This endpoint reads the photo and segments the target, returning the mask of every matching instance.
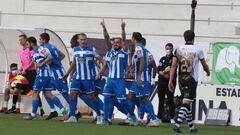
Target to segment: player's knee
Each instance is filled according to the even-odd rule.
[[[134,96],[135,97],[132,93],[128,93],[128,99],[130,100],[134,100]]]
[[[142,98],[141,96],[141,100],[143,103],[147,103],[149,99],[147,96],[143,96]]]
[[[38,94],[38,92],[34,91],[32,95],[33,99],[39,99]]]
[[[77,95],[77,93],[73,92],[71,92],[69,96],[72,101]]]
[[[119,99],[118,102],[123,105],[126,104],[126,99]]]
[[[184,98],[182,102],[184,104],[186,104],[190,106],[192,102],[193,101],[188,100],[184,100]]]
[[[93,101],[94,99],[95,101],[95,95],[93,94],[89,95],[88,96],[89,100]]]

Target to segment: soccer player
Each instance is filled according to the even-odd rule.
[[[150,89],[150,83],[149,68],[148,57],[148,53],[146,49],[141,42],[142,38],[142,37],[141,33],[138,32],[134,32],[132,35],[132,44],[135,49],[134,52],[133,59],[135,70],[135,89],[136,97],[139,97],[140,99],[140,112],[146,112],[150,115],[151,119],[150,124],[149,122],[148,126],[159,126],[160,123],[154,112],[152,103],[149,101]]]
[[[126,109],[129,114],[129,115],[133,122],[134,126],[138,125],[137,124],[137,120],[133,110],[131,110],[127,103],[126,98],[127,100],[125,85],[125,73],[128,60],[128,54],[126,46],[126,42],[124,38],[123,42],[121,38],[114,38],[114,43],[112,49],[110,49],[107,53],[105,57],[106,58],[106,62],[103,67],[100,71],[98,75],[96,76],[97,80],[107,69],[109,69],[109,73],[104,89],[103,93],[104,97],[104,120],[102,124],[103,125],[107,125],[109,124],[108,117],[108,113],[111,113],[109,112],[114,110],[113,109],[108,107],[114,107],[109,105],[110,102],[114,102],[112,96],[116,96],[119,103],[120,102],[122,106],[122,108]]]
[[[151,51],[147,50],[148,58],[149,68],[149,72],[150,80],[149,80],[151,84],[151,87],[154,87],[155,85],[156,69],[157,71],[156,63],[153,56],[150,52]],[[141,124],[143,123],[143,119],[144,115],[145,112],[140,112],[140,109],[139,111],[139,119],[138,123]],[[141,42],[142,43],[145,48],[146,46],[146,40],[143,36]],[[147,115],[147,120],[146,124],[148,124],[149,123],[151,119],[149,115]],[[150,90],[150,96],[155,93],[152,92],[154,92],[152,88]],[[136,103],[136,104],[138,107],[139,110],[139,103]],[[139,101],[138,99],[137,101]]]
[[[103,111],[103,103],[98,96],[99,92],[100,94],[102,90],[101,89],[101,85],[100,87],[101,80],[99,79],[100,80],[95,80],[95,78],[98,72],[99,72],[99,68],[100,66],[97,62],[95,58],[94,61],[94,68],[92,69],[92,73],[94,81],[95,91],[95,96],[98,101],[100,110],[101,110],[102,113]],[[89,107],[94,110],[94,106],[92,102],[88,97],[89,96],[83,93],[79,93],[79,98]],[[72,38],[70,42],[71,46],[72,49],[77,46],[79,46],[79,45],[77,41],[79,34],[75,34]],[[72,76],[76,73],[76,69],[75,69],[71,71],[70,75],[70,79],[72,82]],[[77,121],[81,116],[81,115],[79,111],[75,111],[79,113],[76,114]],[[98,119],[94,119],[94,121],[92,122],[94,122]]]
[[[46,48],[42,46],[37,46],[37,42],[35,38],[33,37],[29,37],[27,40],[27,41],[33,49],[34,51],[34,56],[33,56],[35,64],[37,68],[37,76],[35,80],[34,85],[32,100],[32,113],[29,115],[24,117],[24,119],[28,120],[32,120],[36,118],[36,114],[39,103],[39,95],[40,91],[43,91],[44,95],[59,108],[64,115],[65,111],[65,110],[59,99],[56,96],[52,95],[51,90],[55,90],[54,89],[51,83],[52,77],[52,72],[48,64],[52,62],[52,57],[50,51]],[[42,42],[46,42],[45,39],[41,38],[41,36],[40,35],[39,41],[41,45],[43,45]]]
[[[199,130],[193,125],[192,118],[192,116],[191,105],[194,100],[196,97],[196,91],[198,82],[199,64],[200,61],[202,65],[204,70],[207,74],[208,77],[210,74],[209,68],[204,58],[204,54],[202,50],[197,46],[194,45],[195,34],[192,30],[188,30],[184,32],[184,38],[186,42],[186,44],[181,46],[175,50],[175,51],[170,72],[169,84],[168,85],[170,91],[174,93],[174,82],[173,84],[174,77],[176,70],[177,64],[179,68],[178,79],[179,77],[179,85],[181,85],[181,90],[183,94],[183,99],[181,107],[178,112],[178,116],[174,127],[173,130],[178,133],[181,133],[180,126],[180,125],[185,118],[188,123],[191,133],[195,133]]]
[[[114,106],[116,106],[119,111],[126,115],[128,114],[128,111],[120,104],[115,96],[111,96],[111,97],[113,101],[114,102],[109,102],[109,108],[113,109],[109,111],[108,114],[108,121],[111,122],[113,116]],[[103,20],[100,24],[101,25],[103,29],[103,33],[106,44],[107,49],[109,52],[112,48],[113,45],[114,47],[115,41],[114,43],[115,39],[116,38],[111,38],[110,40],[110,37],[107,31],[104,19]],[[121,20],[121,25],[122,35],[121,33],[122,37],[121,41],[122,43],[120,44],[126,43],[126,35],[125,28],[126,24],[123,20],[122,18]],[[127,48],[126,46],[125,48]]]
[[[72,82],[70,88],[70,116],[68,120],[64,121],[65,122],[77,122],[77,120],[75,116],[75,112],[77,103],[77,97],[79,93],[83,93],[88,95],[88,98],[92,101],[94,110],[97,114],[97,124],[99,124],[102,122],[102,118],[99,105],[100,104],[98,100],[96,100],[96,98],[94,94],[95,92],[94,82],[93,79],[92,70],[94,67],[94,58],[98,59],[102,64],[104,62],[103,61],[102,57],[97,54],[95,48],[88,44],[87,43],[87,35],[84,33],[80,33],[78,36],[78,40],[77,40],[79,44],[78,46],[74,47],[74,59],[72,63],[71,64],[69,69],[64,77],[66,79],[70,73],[71,72],[75,69],[76,69],[76,73],[73,77]]]
[[[68,85],[67,80],[63,79],[63,77],[65,74],[65,70],[61,62],[65,57],[65,54],[58,49],[53,45],[49,43],[50,39],[50,37],[48,33],[43,33],[41,34],[40,35],[40,39],[39,41],[40,45],[46,48],[50,51],[52,58],[52,62],[53,63],[49,64],[52,74],[52,83],[54,87],[54,89],[58,90],[60,94],[61,94],[68,104],[70,104],[70,100],[68,92]],[[55,109],[53,101],[52,103],[47,97],[46,99],[51,109],[51,113],[50,114],[46,119],[47,120],[49,120],[53,118],[58,116],[58,114]]]
[[[156,63],[154,58],[152,54],[151,54],[149,50],[147,50],[148,54],[148,58],[149,68],[150,81],[152,86],[156,85],[155,84],[155,80],[157,69]],[[143,37],[141,41],[141,42],[145,48],[146,46],[146,39]]]

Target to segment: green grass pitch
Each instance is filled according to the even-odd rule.
[[[91,119],[80,119],[77,124],[71,123],[64,123],[60,121],[60,118],[47,121],[43,118],[39,116],[38,118],[32,121],[27,121],[22,119],[23,115],[11,114],[0,114],[0,134],[3,135],[173,135],[177,134],[172,131],[172,126],[169,124],[161,124],[161,126],[157,128],[143,127],[139,127],[121,126],[117,125],[118,120],[114,121],[113,125],[109,126],[98,126],[95,124],[91,123]],[[240,127],[213,126],[197,125],[199,129],[198,135],[240,135]],[[183,125],[182,130],[184,135],[190,134],[188,129],[186,125]]]

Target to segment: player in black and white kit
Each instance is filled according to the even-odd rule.
[[[174,87],[173,83],[174,75],[176,71],[177,65],[179,69],[178,72],[179,83],[183,97],[183,102],[178,112],[178,116],[174,127],[173,130],[178,133],[181,133],[180,126],[180,125],[185,118],[189,126],[191,134],[192,133],[196,133],[198,130],[193,124],[192,120],[192,116],[191,105],[193,101],[196,97],[196,92],[198,80],[199,67],[199,63],[200,61],[202,65],[204,70],[207,74],[208,77],[210,74],[209,68],[204,58],[204,54],[203,52],[198,46],[194,45],[195,34],[192,30],[188,30],[184,32],[184,38],[186,42],[186,44],[181,46],[175,50],[174,56],[173,58],[172,67],[170,73],[170,77],[168,86],[170,91],[174,92]]]

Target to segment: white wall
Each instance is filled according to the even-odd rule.
[[[183,31],[189,28],[191,11],[190,4],[192,0],[143,0],[140,2],[136,0],[58,0],[0,0],[0,11],[2,11],[0,22],[1,26],[35,27],[45,27],[54,30],[63,38],[64,42],[68,44],[71,37],[74,33],[80,32],[86,32],[91,37],[102,37],[102,31],[99,24],[102,19],[100,18],[108,18],[106,21],[109,32],[119,36],[120,30],[120,18],[125,18],[127,25],[127,33],[129,38],[133,31],[141,31],[148,39],[156,39],[167,40],[182,41],[182,35]],[[222,41],[238,41],[239,36],[235,34],[235,27],[239,26],[240,16],[238,16],[240,12],[240,0],[198,0],[199,4],[196,11],[196,25],[197,41],[203,42]]]

